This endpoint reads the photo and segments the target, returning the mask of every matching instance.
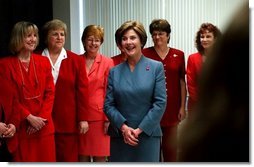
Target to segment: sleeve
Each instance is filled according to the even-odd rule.
[[[16,93],[12,82],[11,82],[5,78],[4,79],[1,75],[0,78],[3,87],[1,89],[1,93],[3,93],[1,97],[4,97],[4,99],[2,99],[1,103],[3,103],[3,106],[6,118],[5,119],[6,123],[9,124],[14,124],[17,129],[18,129],[20,122],[20,107],[18,101],[17,93]]]
[[[104,94],[104,100],[106,95],[107,90],[108,80],[109,72],[112,67],[114,67],[114,63],[112,59],[108,58],[107,59],[107,68],[105,72],[104,79],[105,79],[104,82],[105,86],[104,84],[105,89]],[[108,121],[108,119],[106,115],[104,115],[104,120]]]
[[[76,93],[77,105],[78,121],[85,121],[86,119],[86,113],[88,106],[88,78],[86,72],[85,61],[84,63],[83,57],[79,56],[77,60],[78,60],[78,65],[76,85]]]
[[[160,62],[159,65],[155,72],[155,83],[153,97],[153,102],[152,107],[148,112],[139,125],[139,128],[143,130],[144,132],[145,133],[150,136],[154,130],[155,127],[156,129],[158,124],[159,126],[160,122],[160,121],[165,111],[167,98],[166,95],[165,76],[163,66]]]
[[[45,88],[43,94],[43,104],[41,110],[41,111],[38,116],[48,119],[51,118],[52,108],[53,110],[54,97],[55,89],[53,81],[53,77],[51,71],[51,66],[49,60],[46,58],[45,58],[41,60],[44,60],[42,64],[45,65],[41,68],[44,68],[45,76]]]
[[[11,62],[12,60],[8,57],[6,58],[2,58],[0,62],[0,73],[1,77],[7,78],[5,79],[9,81],[10,81],[10,85],[12,86],[14,95],[15,97],[14,103],[17,104],[17,105],[14,110],[19,110],[19,119],[21,120],[26,118],[30,113],[24,106],[20,103],[19,102],[20,95],[18,90],[18,86],[14,84],[15,80],[14,82],[13,77],[11,73],[12,69],[11,70],[12,65]]]
[[[120,129],[124,122],[126,122],[126,120],[122,115],[117,109],[115,106],[117,104],[115,104],[114,87],[113,81],[114,79],[114,71],[112,70],[111,69],[108,78],[108,82],[106,94],[104,105],[104,112],[109,120],[111,124],[119,129]]]
[[[185,80],[186,69],[185,62],[185,57],[183,53],[181,60],[182,58],[181,63],[181,68],[180,75],[181,79],[184,79]]]
[[[192,58],[191,55],[188,59],[187,66],[187,86],[189,95],[193,100],[197,100],[197,71],[196,71],[194,63]]]
[[[8,122],[8,124],[10,123],[14,124],[17,130],[19,129],[20,121],[21,116],[20,118],[21,110],[20,105],[18,103],[18,98],[15,93],[13,93],[12,100],[12,106],[10,118]]]

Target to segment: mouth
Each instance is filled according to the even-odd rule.
[[[128,46],[124,49],[126,49],[126,51],[131,51],[135,49],[135,46]]]

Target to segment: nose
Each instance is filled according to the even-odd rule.
[[[34,41],[38,40],[37,39],[37,36],[32,36],[31,40]]]
[[[127,44],[131,43],[131,41],[132,41],[129,37],[126,41]]]
[[[61,34],[57,34],[57,39],[60,39],[61,38]]]

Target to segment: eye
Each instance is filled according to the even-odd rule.
[[[127,37],[122,37],[122,41],[126,41],[127,39]]]

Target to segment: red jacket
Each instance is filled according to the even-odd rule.
[[[195,54],[191,54],[188,58],[187,65],[187,86],[189,95],[188,102],[188,109],[190,112],[193,108],[193,107],[197,101],[198,89],[198,78],[200,77],[200,73],[202,65],[202,55],[199,53],[193,53]]]
[[[35,54],[31,54],[31,58],[34,63],[30,63],[29,69],[29,73],[32,75],[27,75],[24,69],[21,68],[18,58],[14,56],[6,57],[1,60],[1,67],[0,72],[13,84],[16,89],[17,93],[17,97],[18,97],[21,110],[21,125],[19,134],[22,138],[37,137],[45,135],[54,133],[54,127],[51,114],[52,114],[53,103],[54,99],[54,91],[55,91],[52,74],[51,73],[51,67],[49,62],[47,58],[40,55]],[[47,124],[39,131],[31,135],[27,135],[26,131],[28,126],[26,118],[30,113],[36,116],[44,118],[48,120]],[[37,84],[37,86],[32,86],[33,84]],[[31,97],[34,99],[27,99]],[[23,71],[21,74],[21,69]]]
[[[55,98],[53,110],[52,114],[54,122],[55,128],[56,133],[76,133],[78,129],[78,125],[79,121],[85,120],[87,114],[88,92],[88,79],[86,73],[85,62],[83,58],[74,53],[70,51],[66,51],[67,53],[67,58],[62,60],[58,77],[56,82],[55,89]]]
[[[97,55],[91,69],[87,74],[89,82],[89,90],[88,92],[89,96],[88,109],[86,113],[85,118],[87,121],[100,121],[107,120],[107,118],[104,113],[103,111],[104,105],[104,101],[106,93],[108,76],[110,68],[113,67],[113,63],[112,59],[109,58],[100,54],[98,55]],[[83,54],[82,56],[86,61],[86,58]]]
[[[6,138],[8,149],[11,153],[14,153],[16,150],[18,145],[17,134],[19,128],[20,120],[20,111],[18,107],[18,100],[16,96],[15,97],[15,92],[13,88],[11,87],[11,83],[5,79],[3,78],[5,77],[0,76],[0,84],[1,82],[0,91],[0,106],[2,107],[4,116],[4,120],[3,122],[8,125],[8,124],[12,124],[15,125],[16,129],[16,132],[14,136],[10,138]],[[2,114],[1,111],[0,114]]]

